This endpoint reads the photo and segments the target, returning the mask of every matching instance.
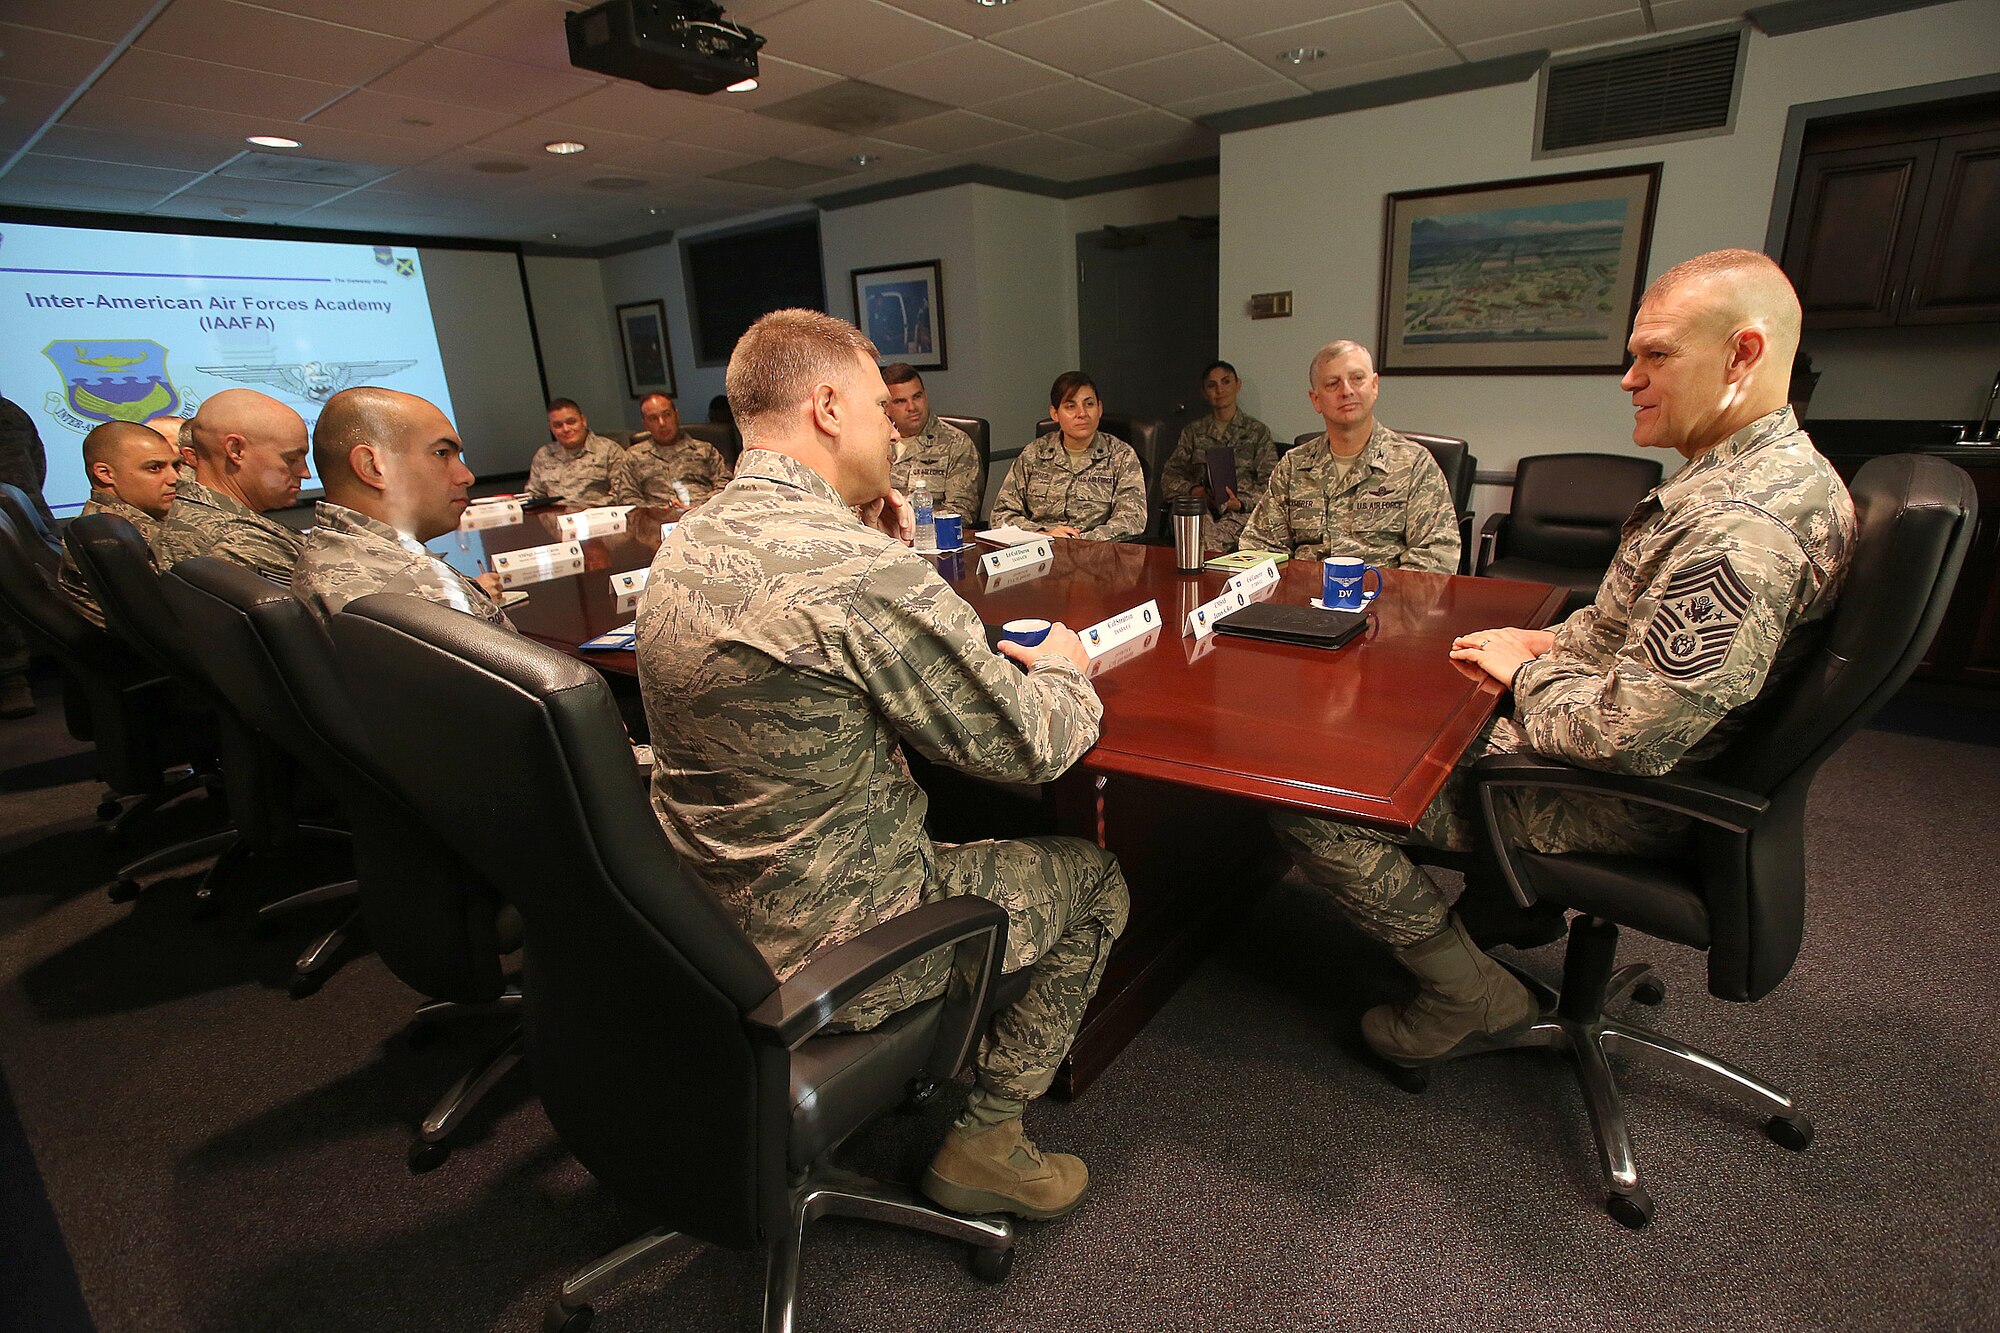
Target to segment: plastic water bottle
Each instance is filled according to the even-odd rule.
[[[919,550],[932,551],[938,548],[934,512],[934,502],[925,479],[918,477],[913,480],[910,501],[914,512],[915,526],[914,546]]]

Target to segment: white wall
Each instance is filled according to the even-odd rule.
[[[599,433],[628,430],[628,420],[636,421],[636,405],[626,391],[621,351],[599,261],[593,259],[528,256],[525,262],[537,333],[550,395],[574,399]],[[545,418],[522,423],[521,469],[525,469],[534,449],[548,440]]]
[[[1303,390],[1307,363],[1314,348],[1336,336],[1374,343],[1378,321],[1384,195],[1399,191],[1664,161],[1648,278],[1693,254],[1724,247],[1761,248],[1769,219],[1788,111],[1793,105],[1982,75],[2000,70],[2000,26],[1992,0],[1963,1],[1774,39],[1752,31],[1735,131],[1717,138],[1537,161],[1531,155],[1537,82],[1527,82],[1225,135],[1222,144],[1221,343],[1246,378],[1244,406],[1285,436],[1316,424]],[[1379,412],[1385,423],[1469,438],[1482,470],[1506,469],[1521,455],[1572,450],[1631,451],[1629,401],[1606,376],[1384,376]],[[1813,416],[1963,416],[2000,365],[2000,339],[1990,325],[1961,329],[1808,337],[1806,347],[1825,374],[1811,408]],[[1250,293],[1289,289],[1295,293],[1293,318],[1251,322],[1245,304]]]
[[[426,247],[421,250],[424,277],[452,400],[452,416],[464,444],[467,463],[479,475],[525,470],[531,450],[524,452],[524,441],[537,440],[546,418],[517,260],[512,253]]]

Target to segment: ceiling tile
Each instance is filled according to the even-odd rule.
[[[346,93],[347,87],[285,75],[233,67],[135,47],[125,52],[93,86],[95,90],[141,98],[177,101],[193,106],[251,116],[267,116],[276,121],[295,121]]]
[[[1030,175],[1047,176],[1051,163],[1077,157],[1086,152],[1100,151],[1046,134],[1037,134],[982,150],[978,155],[980,160],[993,166]]]
[[[260,6],[312,18],[330,19],[348,27],[422,41],[434,41],[489,5],[493,0],[381,0],[255,0]]]
[[[727,119],[663,125],[658,132],[660,137],[695,146],[760,156],[784,155],[793,151],[825,144],[842,136],[832,130],[748,113],[734,113]]]
[[[1104,150],[1094,149],[1049,161],[1039,174],[1051,179],[1063,181],[1074,181],[1109,175],[1120,174],[1138,169],[1144,164],[1143,159],[1136,156]]]
[[[724,93],[712,95],[710,100],[735,110],[750,110],[841,81],[839,75],[803,65],[772,58],[767,54],[759,54],[759,87],[744,93]]]
[[[51,117],[73,90],[70,86],[35,82],[0,76],[0,116],[9,124],[21,124],[31,129],[38,128]]]
[[[11,174],[0,178],[0,202],[31,206],[42,206],[107,212],[107,225],[113,224],[117,213],[142,213],[160,200],[161,193],[105,188],[80,184],[53,184],[16,178]]]
[[[563,70],[571,69],[563,16],[577,8],[561,0],[509,0],[440,39],[439,45],[472,53],[550,69]]]
[[[507,62],[432,46],[369,85],[373,90],[522,115],[536,115],[604,87],[604,80]]]
[[[478,109],[358,88],[316,114],[305,124],[314,128],[329,128],[423,141],[444,148],[496,131],[516,118],[511,113]]]
[[[196,173],[170,170],[153,167],[94,162],[29,153],[15,163],[7,178],[51,184],[76,184],[97,187],[166,193],[192,183],[201,177]]]
[[[267,117],[253,117],[189,106],[176,102],[123,96],[93,89],[80,98],[65,115],[62,123],[113,132],[141,129],[159,133],[184,134],[240,142],[249,135],[270,132],[271,120]]]
[[[954,110],[878,131],[880,138],[934,152],[954,152],[1020,137],[1023,131],[1015,125],[963,110]]]
[[[1346,67],[1312,67],[1316,72],[1296,76],[1315,92],[1373,82],[1462,64],[1462,60],[1450,47],[1441,47],[1434,50]]]
[[[765,53],[844,75],[859,76],[949,48],[969,45],[964,35],[873,0],[810,0],[757,25],[755,30],[767,38]]]
[[[649,144],[642,148],[618,155],[610,165],[688,176],[704,176],[714,171],[753,160],[753,155],[664,141]]]
[[[1309,91],[1291,81],[1282,81],[1276,84],[1166,104],[1165,109],[1193,120],[1226,111],[1304,96]]]
[[[565,125],[627,133],[658,134],[668,125],[722,122],[739,113],[717,100],[684,93],[653,89],[627,81],[612,81],[552,111],[547,117]]]
[[[286,204],[302,207],[329,201],[350,191],[352,187],[316,185],[298,182],[215,175],[203,179],[181,192],[182,196],[273,204]]]
[[[1213,40],[1210,34],[1142,0],[1103,0],[1097,3],[994,36],[994,43],[1076,74],[1086,75],[1207,44]]]
[[[608,160],[621,152],[645,146],[650,140],[644,136],[600,129],[581,132],[574,127],[543,120],[530,120],[516,123],[472,142],[467,147],[492,150],[530,160],[554,158],[558,156],[544,152],[544,144],[571,139],[587,144],[586,152],[563,157],[562,165],[583,168]]]
[[[1746,11],[1742,0],[1652,0],[1650,7],[1656,31],[1665,32],[1678,28],[1716,22],[1741,19]]]
[[[1066,76],[1060,71],[987,43],[968,43],[880,70],[868,81],[903,92],[963,107],[1065,81]]]
[[[27,27],[85,37],[112,43],[124,38],[153,5],[155,0],[89,0],[88,4],[73,0],[7,0],[6,9],[9,22]]]
[[[1140,109],[1142,104],[1129,97],[1081,80],[1072,80],[1045,88],[980,104],[976,107],[979,113],[1033,129],[1053,131],[1075,122],[1102,118]]]
[[[53,155],[105,162],[119,162],[201,172],[211,170],[247,150],[241,139],[201,138],[196,136],[132,129],[109,131],[65,124],[52,125],[37,144],[37,150]]]
[[[852,172],[879,175],[936,156],[929,152],[909,145],[861,136],[854,136],[837,139],[818,147],[789,154],[798,161],[826,165],[842,165]],[[865,154],[876,159],[865,167],[858,167],[851,160],[856,154]]]
[[[1300,47],[1324,49],[1328,56],[1306,65],[1280,67],[1285,75],[1310,87],[1325,86],[1320,80],[1327,70],[1368,64],[1442,49],[1437,37],[1402,3],[1393,3],[1262,34],[1245,45],[1253,58],[1274,62],[1280,51]]]
[[[1469,60],[1480,60],[1540,49],[1559,52],[1600,43],[1646,35],[1644,19],[1636,10],[1488,40],[1459,43],[1459,50]]]
[[[25,79],[33,82],[79,84],[113,50],[110,43],[23,27],[10,23],[0,23],[0,77]]]
[[[208,219],[221,219],[243,223],[274,224],[291,220],[301,210],[297,204],[275,204],[178,195],[161,201],[148,211],[153,215]]]
[[[1098,121],[1070,126],[1062,130],[1062,136],[1095,147],[1113,150],[1128,150],[1137,146],[1179,139],[1191,132],[1191,123],[1185,119],[1154,108],[1147,109]]]
[[[1643,19],[1638,0],[1536,0],[1532,3],[1495,3],[1491,0],[1410,0],[1451,42],[1458,45],[1620,13]]]
[[[1282,76],[1232,46],[1214,44],[1092,75],[1094,81],[1156,105],[1171,98],[1177,100],[1267,85],[1291,86]]]
[[[255,69],[308,70],[323,80],[348,85],[363,84],[421,49],[419,43],[225,0],[175,0],[138,40],[140,48]]]
[[[1212,0],[1154,0],[1163,8],[1181,15],[1203,28],[1222,37],[1231,39],[1333,16],[1379,4],[1381,0]],[[1518,3],[1518,0],[1498,0],[1499,3]]]
[[[983,37],[1045,19],[1064,0],[1018,0],[1006,6],[985,7],[962,0],[884,0],[891,6],[969,35]],[[731,6],[732,13],[741,6]]]

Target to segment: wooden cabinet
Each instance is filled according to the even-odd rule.
[[[1782,262],[1799,290],[1808,329],[2000,321],[2000,130],[1995,128],[1969,133],[1809,152],[1802,155]]]

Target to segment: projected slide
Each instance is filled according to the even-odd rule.
[[[89,496],[78,447],[84,434],[104,421],[192,415],[205,398],[226,389],[247,386],[298,410],[310,429],[327,397],[354,384],[375,384],[420,395],[452,413],[418,252],[400,247],[230,238],[0,224],[0,326],[0,392],[32,414],[50,459],[45,495],[57,513],[74,512]]]

